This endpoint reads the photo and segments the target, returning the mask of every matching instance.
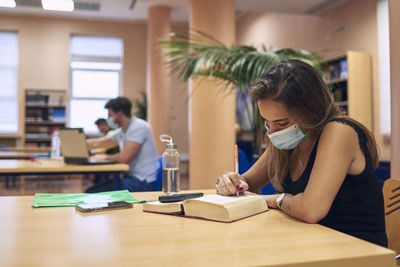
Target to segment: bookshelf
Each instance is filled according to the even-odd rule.
[[[323,64],[325,72],[324,79],[331,88],[335,102],[352,118],[358,121],[372,131],[372,91],[371,56],[366,53],[358,51],[347,51],[345,55],[329,60]]]
[[[25,100],[24,131],[23,142],[26,147],[50,147],[51,143],[51,139],[53,132],[64,126],[65,128],[66,118],[66,91],[62,90],[51,90],[29,89],[25,89]]]

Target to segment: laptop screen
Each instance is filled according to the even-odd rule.
[[[80,128],[67,128],[59,130],[59,135],[61,143],[61,151],[65,158],[84,158],[89,159],[89,154],[87,146],[86,138],[82,129]]]

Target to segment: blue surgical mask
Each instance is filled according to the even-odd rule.
[[[276,148],[284,150],[289,150],[294,148],[299,144],[306,139],[306,137],[302,132],[296,123],[293,125],[285,129],[278,131],[275,132],[271,134],[267,134],[271,142]]]
[[[118,124],[114,122],[112,117],[108,117],[110,118],[107,118],[107,122],[110,127],[110,128],[115,129],[119,128],[119,124]]]

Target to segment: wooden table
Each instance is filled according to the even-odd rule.
[[[129,171],[129,165],[125,164],[115,164],[93,165],[78,165],[66,164],[61,160],[39,159],[35,161],[25,160],[0,160],[0,176],[6,176],[6,187],[8,187],[8,177],[10,176],[14,178],[23,175],[47,175],[70,174],[114,174],[115,177],[119,177],[121,173]]]
[[[40,153],[49,153],[51,149],[50,147],[11,147],[5,146],[7,147],[1,147],[0,145],[0,151],[6,151],[23,152]]]
[[[33,155],[33,153],[25,152],[7,151],[0,151],[0,159],[30,159]]]
[[[0,266],[7,266],[263,266],[395,266],[395,252],[315,224],[303,223],[289,217],[276,209],[232,223],[222,223],[197,219],[143,212],[141,204],[136,204],[133,209],[119,210],[95,213],[87,215],[77,212],[72,208],[31,208],[33,197],[22,196],[18,197],[0,197],[0,238]],[[161,192],[133,193],[138,200],[155,199]],[[213,189],[206,192],[215,192]]]

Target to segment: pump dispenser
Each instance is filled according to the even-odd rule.
[[[179,193],[180,187],[180,162],[178,150],[178,145],[174,144],[171,136],[164,134],[160,135],[160,142],[166,142],[165,151],[162,156],[162,165],[163,170],[162,179],[162,189],[165,194],[169,195]]]
[[[61,142],[60,140],[58,131],[54,131],[52,136],[51,145],[51,158],[54,159],[59,159],[61,155],[61,150],[60,146]]]

